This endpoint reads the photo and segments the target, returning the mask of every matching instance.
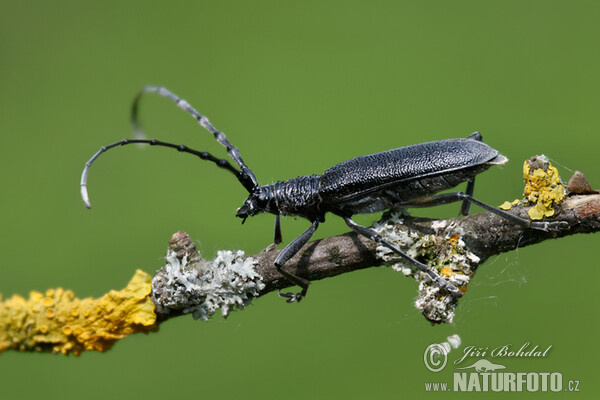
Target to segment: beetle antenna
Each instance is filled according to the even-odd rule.
[[[227,160],[216,158],[211,153],[191,149],[184,145],[178,145],[160,141],[153,139],[125,139],[103,147],[93,155],[85,165],[81,178],[81,196],[84,203],[87,208],[91,208],[87,188],[87,180],[89,169],[95,160],[103,153],[115,147],[120,146],[137,143],[148,144],[152,146],[159,146],[172,148],[182,152],[194,155],[204,160],[210,161],[214,163],[219,167],[227,170],[233,173],[238,179],[249,191],[253,188],[252,184],[245,175],[230,164]]]
[[[139,102],[142,96],[147,93],[155,93],[159,95],[170,99],[179,107],[194,117],[200,125],[213,134],[216,140],[227,149],[227,153],[235,162],[241,170],[241,174],[244,175],[243,180],[238,178],[245,188],[250,192],[259,185],[253,172],[247,166],[244,162],[238,149],[230,143],[224,133],[216,129],[209,121],[206,117],[202,115],[185,100],[179,97],[164,87],[146,86],[137,94],[132,105],[131,114],[131,121],[136,137],[141,139],[143,136],[143,131],[138,121],[138,108]]]

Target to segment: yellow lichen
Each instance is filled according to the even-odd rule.
[[[521,201],[518,199],[516,199],[511,202],[506,201],[498,207],[501,209],[505,210],[509,210],[513,207],[512,206],[516,205]]]
[[[9,349],[24,351],[47,351],[55,353],[73,353],[77,355],[86,350],[106,351],[118,340],[135,332],[148,332],[157,329],[154,306],[149,296],[151,291],[151,276],[139,269],[124,290],[119,291],[113,290],[98,299],[89,298],[81,299],[75,297],[72,291],[60,288],[47,290],[44,294],[32,291],[27,299],[17,295],[0,302],[0,352]]]
[[[558,204],[565,198],[565,190],[561,183],[557,169],[549,163],[547,169],[541,168],[532,169],[529,161],[525,161],[523,167],[523,175],[526,185],[523,194],[526,199],[533,205],[528,212],[530,219],[535,220],[541,220],[544,216],[549,217],[555,214],[553,204]]]
[[[457,232],[457,233],[452,234],[448,239],[448,240],[451,245],[451,246],[456,247],[459,242],[461,234]]]
[[[540,220],[544,217],[549,217],[555,214],[554,205],[560,204],[565,196],[565,190],[561,183],[557,169],[551,165],[544,156],[538,156],[524,162],[523,169],[523,175],[525,182],[525,186],[523,194],[524,198],[523,206],[527,205],[531,206],[528,213],[531,220]],[[508,210],[521,202],[518,198],[511,202],[506,201],[498,207],[501,209]],[[532,164],[536,166],[532,168]]]

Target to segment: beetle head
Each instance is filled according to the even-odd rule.
[[[252,216],[264,212],[268,212],[269,203],[272,198],[271,191],[269,187],[257,187],[248,197],[245,201],[243,205],[237,210],[236,216],[243,219],[242,223],[244,223],[247,217]]]

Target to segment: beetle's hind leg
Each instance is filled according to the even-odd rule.
[[[344,217],[344,220],[349,227],[354,231],[386,247],[418,268],[425,273],[441,288],[456,297],[461,297],[462,295],[455,286],[447,282],[443,279],[426,265],[414,259],[382,238],[377,232],[370,228],[362,226],[358,224],[348,217]]]
[[[559,231],[568,228],[568,223],[561,221],[533,221],[513,214],[478,200],[471,195],[460,192],[453,192],[451,193],[446,193],[420,199],[400,204],[400,206],[410,208],[429,207],[463,201],[463,206],[466,201],[475,204],[486,210],[491,212],[522,227],[535,229],[545,231]]]
[[[306,296],[310,282],[307,280],[286,271],[282,268],[284,264],[296,254],[305,245],[315,232],[319,224],[319,219],[313,221],[311,226],[303,233],[286,246],[277,257],[274,263],[277,270],[291,282],[301,287],[302,289],[300,293],[289,293],[279,292],[279,296],[288,298],[287,302],[299,301]]]
[[[404,202],[398,194],[390,190],[387,190],[383,193],[393,202],[395,207],[405,208],[414,207],[423,207],[436,206],[440,204],[446,204],[437,202],[438,195],[416,200],[417,201]],[[460,211],[460,215],[469,215],[471,204],[471,198],[473,197],[474,189],[474,185],[475,177],[467,179],[466,196],[462,199],[462,203]],[[461,200],[461,199],[447,201],[452,202]]]

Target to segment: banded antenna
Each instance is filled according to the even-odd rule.
[[[199,113],[186,101],[180,98],[168,90],[162,87],[158,87],[148,86],[141,90],[136,96],[132,106],[131,119],[135,134],[136,139],[126,139],[104,146],[91,157],[86,163],[81,178],[81,196],[84,203],[87,208],[91,208],[87,187],[87,180],[90,167],[101,154],[115,147],[136,143],[141,144],[148,144],[152,146],[159,146],[172,148],[185,153],[195,155],[204,160],[210,161],[214,163],[219,167],[232,172],[249,193],[253,192],[255,188],[259,186],[254,173],[247,166],[241,157],[239,150],[229,142],[224,133],[218,130],[211,124],[207,118]],[[170,99],[176,103],[176,105],[194,117],[200,125],[212,133],[217,141],[226,148],[228,154],[235,162],[240,167],[239,171],[226,160],[218,158],[207,152],[194,150],[184,145],[179,145],[161,141],[154,139],[141,139],[144,135],[138,120],[138,114],[139,102],[141,98],[146,93],[156,93],[162,96]]]

